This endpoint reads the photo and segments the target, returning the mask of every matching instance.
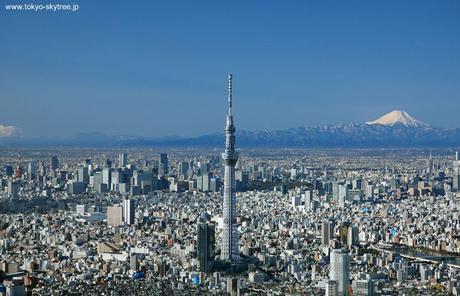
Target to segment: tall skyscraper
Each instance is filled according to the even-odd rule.
[[[5,175],[10,177],[13,176],[14,172],[14,170],[13,166],[9,165],[5,165],[4,168]]]
[[[188,178],[187,174],[189,169],[189,163],[185,161],[180,161],[178,167],[178,177],[180,180],[184,180]]]
[[[164,153],[161,153],[159,156],[159,175],[167,175],[169,171],[168,154]]]
[[[335,249],[331,250],[330,257],[330,268],[329,279],[338,282],[338,295],[342,296],[344,295],[348,295],[349,285],[349,256],[348,252],[342,249]]]
[[[228,277],[227,280],[227,295],[232,296],[240,296],[239,279],[235,277]]]
[[[125,167],[128,163],[128,157],[127,153],[120,153],[119,156],[119,167]]]
[[[59,160],[57,156],[53,156],[51,159],[51,169],[54,170],[58,169],[59,165]]]
[[[124,224],[126,225],[130,225],[134,224],[135,214],[135,205],[134,200],[127,198],[126,197],[123,201],[123,216]]]
[[[212,177],[213,176],[209,173],[206,173],[202,175],[202,189],[200,189],[204,192],[206,192],[210,190],[210,181]]]
[[[359,241],[359,236],[358,229],[357,227],[353,225],[348,228],[347,239],[347,246],[350,247],[358,245]]]
[[[20,184],[21,183],[10,180],[9,182],[8,180],[7,192],[11,197],[16,198],[19,196],[20,186]]]
[[[28,168],[27,172],[29,180],[34,179],[35,175],[35,172],[36,166],[34,161],[32,161],[28,164]]]
[[[228,74],[228,112],[226,120],[226,126],[225,130],[226,138],[225,151],[222,155],[225,165],[223,199],[223,230],[221,260],[235,262],[240,261],[239,250],[239,241],[236,217],[236,199],[235,166],[238,159],[238,154],[235,149],[235,128],[233,124],[232,107],[232,75]]]
[[[88,167],[81,167],[78,169],[77,176],[77,181],[80,182],[87,184],[89,184],[89,172]]]
[[[199,263],[199,267],[200,271],[205,272],[211,272],[213,267],[215,252],[215,229],[214,225],[205,223],[198,224],[197,255]]]
[[[110,158],[106,158],[105,162],[105,166],[103,167],[110,168],[112,167],[112,160]]]
[[[107,185],[107,188],[110,189],[111,183],[111,169],[107,167],[108,168],[104,168],[102,172],[102,183]]]
[[[329,221],[326,220],[322,222],[321,229],[321,241],[323,246],[328,246],[329,244],[330,239],[329,234],[330,226]]]

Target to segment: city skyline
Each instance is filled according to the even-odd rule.
[[[275,293],[282,295],[381,295],[390,293],[422,295],[457,295],[459,290],[460,264],[459,220],[460,178],[458,152],[434,156],[414,150],[375,150],[369,155],[357,154],[358,150],[305,150],[301,151],[271,150],[243,153],[243,160],[234,167],[238,205],[236,209],[241,262],[220,261],[226,252],[222,242],[225,235],[225,209],[222,205],[222,192],[229,183],[226,156],[214,151],[186,149],[165,152],[135,148],[121,153],[119,149],[61,148],[51,149],[23,148],[16,151],[2,148],[0,178],[4,187],[0,194],[0,249],[0,291],[10,295],[50,294],[64,292],[93,295],[116,291],[119,295],[171,295],[184,290],[208,296],[217,291],[231,295],[245,295]],[[65,268],[66,277],[59,271]],[[96,283],[88,286],[88,279]]]
[[[452,0],[327,2],[323,1],[235,1],[222,3],[210,1],[161,2],[142,0],[130,2],[76,0],[72,3],[38,2],[0,4],[0,55],[4,57],[0,71],[0,296],[61,295],[319,295],[323,296],[460,295],[460,119],[458,112],[460,85],[460,2]]]
[[[328,4],[295,2],[289,6],[274,3],[190,4],[139,4],[142,8],[117,4],[106,5],[81,1],[79,11],[70,13],[43,13],[0,11],[0,34],[5,41],[0,53],[6,58],[0,71],[0,105],[0,125],[20,127],[23,137],[60,138],[80,133],[101,132],[110,135],[130,135],[150,137],[179,136],[190,137],[219,131],[218,124],[225,113],[221,103],[224,97],[222,78],[226,72],[238,73],[240,102],[236,108],[241,128],[251,130],[276,130],[301,126],[361,122],[372,120],[392,110],[405,110],[414,116],[435,126],[451,128],[460,126],[455,109],[448,107],[458,102],[460,41],[456,37],[460,31],[458,2],[446,1],[441,4],[431,1],[380,4],[374,3]]]

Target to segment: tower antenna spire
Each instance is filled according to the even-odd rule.
[[[232,114],[232,74],[228,74],[228,115],[231,116]]]

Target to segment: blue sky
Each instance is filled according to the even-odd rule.
[[[222,130],[225,123],[226,73],[234,73],[234,108],[236,127],[243,129],[281,129],[289,127],[358,122],[374,119],[394,109],[402,109],[420,120],[442,127],[460,127],[460,1],[94,1],[78,1],[58,3],[77,3],[81,8],[76,12],[6,12],[3,5],[18,2],[0,0],[0,124],[19,126],[26,136],[61,137],[81,132],[97,132],[158,137],[171,135],[194,136]]]

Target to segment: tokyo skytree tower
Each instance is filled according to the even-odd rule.
[[[240,261],[239,250],[239,238],[236,217],[236,197],[235,168],[238,158],[238,154],[235,150],[235,128],[233,124],[232,105],[232,75],[228,74],[228,112],[226,120],[225,136],[226,138],[225,151],[222,155],[225,165],[224,181],[223,200],[223,233],[222,242],[221,259],[225,261],[236,262]]]

